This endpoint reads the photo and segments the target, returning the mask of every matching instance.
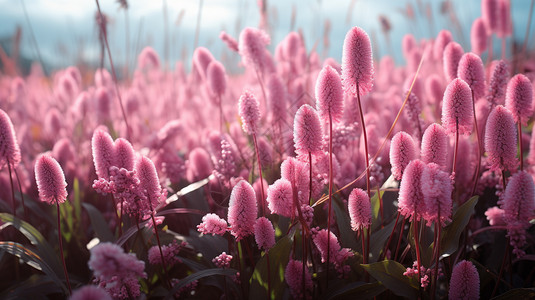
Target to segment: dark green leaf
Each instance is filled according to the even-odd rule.
[[[384,286],[379,282],[369,283],[359,282],[355,282],[346,285],[342,288],[332,292],[326,295],[325,299],[334,299],[338,300],[349,299],[369,299],[379,295],[386,290]]]
[[[372,223],[371,227],[372,231],[375,231],[380,225],[383,220],[381,220],[380,215],[380,200],[378,196],[378,195],[377,191],[370,199],[372,212]],[[381,198],[384,194],[384,191],[380,191]]]
[[[108,222],[106,222],[100,211],[92,205],[88,203],[83,203],[82,205],[87,212],[91,221],[91,224],[96,235],[101,242],[112,242],[114,239],[113,235],[108,226]]]
[[[402,274],[407,270],[404,266],[395,261],[387,260],[383,261],[371,264],[362,264],[362,267],[373,277],[398,296],[404,297],[412,299],[418,297],[418,290],[416,285],[416,281],[412,280]]]
[[[478,196],[474,196],[458,208],[453,217],[452,222],[444,228],[441,237],[441,243],[440,247],[441,251],[441,258],[449,256],[453,253],[458,249],[459,239],[462,233],[469,221],[476,205],[478,201]]]
[[[338,240],[340,241],[342,247],[346,248],[350,248],[356,251],[360,250],[359,244],[356,237],[357,237],[356,232],[351,229],[350,220],[349,216],[345,209],[344,209],[340,203],[342,201],[336,201],[333,197],[333,203],[332,203],[334,210],[336,218],[336,223],[340,231],[340,236]]]
[[[292,237],[288,235],[280,239],[273,248],[269,251],[272,295],[271,293],[272,299],[280,299],[283,294],[285,286],[284,279],[284,273],[289,259],[289,255],[292,243]],[[253,300],[268,299],[267,290],[267,258],[265,254],[257,263],[251,279],[249,299]]]
[[[370,262],[374,262],[378,259],[380,254],[384,247],[385,243],[389,237],[395,224],[395,220],[394,220],[383,228],[371,234],[370,241]]]
[[[49,276],[52,280],[66,292],[68,291],[65,286],[52,269],[38,254],[31,250],[18,243],[7,241],[0,241],[0,248],[6,252],[18,257],[30,266],[44,273]]]
[[[238,272],[233,269],[225,269],[216,268],[212,269],[208,269],[196,272],[182,279],[176,284],[175,284],[171,290],[164,299],[173,299],[176,292],[181,288],[194,281],[201,279],[205,277],[217,275],[230,276],[234,275]]]
[[[492,300],[507,300],[528,299],[535,299],[535,288],[519,288],[517,289],[513,289],[496,297],[492,298]]]

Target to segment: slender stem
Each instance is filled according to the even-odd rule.
[[[123,205],[124,201],[125,200],[121,199],[120,208],[119,225],[119,236],[122,236],[122,226],[123,210]]]
[[[522,131],[521,118],[519,115],[518,126],[518,132],[519,150],[520,166],[520,170],[523,171],[523,150]]]
[[[510,245],[509,239],[508,237],[506,244],[506,248],[505,249],[503,258],[499,273],[495,286],[492,293],[491,298],[493,298],[494,297],[496,293],[503,274],[503,273],[507,259],[507,258],[510,248],[509,243]]]
[[[263,97],[263,101],[266,113],[268,111],[267,102],[267,98],[263,82],[262,77],[260,73],[256,67],[255,66],[255,70],[257,77],[257,79],[260,85]]]
[[[399,212],[398,212],[395,223],[388,240],[383,250],[382,257],[383,260],[386,256],[386,252],[387,252],[392,239],[399,220],[400,214]]]
[[[442,227],[440,219],[440,207],[439,209],[438,215],[438,219],[435,223],[435,232],[437,232],[438,231],[435,242],[435,266],[433,290],[431,294],[432,298],[434,300],[436,288],[438,284],[438,271],[439,267],[440,251],[441,228]]]
[[[479,175],[481,164],[481,144],[476,115],[475,103],[474,92],[472,89],[472,98],[473,110],[474,124],[476,136],[477,144],[477,153],[478,161],[475,173],[475,177],[474,182],[472,189],[471,196],[474,196],[476,191],[479,179]]]
[[[306,229],[302,228],[302,255],[303,253],[302,262],[302,289],[303,297],[305,297],[306,293],[306,292],[305,271],[307,259],[306,250],[306,235],[305,230]]]
[[[71,287],[68,274],[64,257],[64,254],[62,240],[61,226],[60,217],[60,211],[59,202],[57,198],[55,197],[57,208],[57,212],[58,232],[58,236],[60,251],[62,261],[63,265],[63,269],[66,280],[70,296],[72,293]]]
[[[405,224],[406,220],[407,219],[403,218],[398,239],[394,256],[394,260],[397,260],[398,253],[400,246],[403,234]]]
[[[330,262],[330,237],[331,225],[332,203],[332,193],[333,177],[333,173],[332,146],[333,146],[332,139],[332,116],[329,112],[329,179],[328,192],[329,196],[328,201],[328,222],[327,228],[328,232],[327,251],[327,267],[329,270]],[[327,288],[328,286],[328,276],[326,276],[327,280]],[[364,247],[363,252],[364,254]]]
[[[312,156],[311,152],[308,152],[309,164],[309,201],[309,205],[312,205],[312,187],[313,169],[312,160]]]
[[[203,0],[200,0],[198,10],[196,26],[195,35],[194,45],[194,49],[196,49],[198,46],[199,37],[201,20],[202,14],[203,4]]]
[[[417,258],[418,278],[419,288],[420,290],[421,284],[421,271],[420,273],[421,267],[421,260],[419,242],[418,223],[417,219],[416,221],[416,216],[414,216],[413,223],[413,231],[415,242],[415,247]]]
[[[364,229],[359,227],[358,232],[361,236],[362,251],[363,263],[363,264],[367,264],[367,260],[365,255],[366,249],[365,236]]]
[[[11,164],[9,160],[9,158],[7,162],[9,174],[10,180],[11,192],[12,196],[13,214],[16,218],[16,204],[14,186],[12,176],[11,168]]]
[[[268,299],[271,299],[271,289],[272,291],[271,282],[271,268],[270,263],[269,250],[266,250],[265,256],[266,254],[267,269],[267,273],[268,279],[267,277],[268,287]]]
[[[25,219],[28,219],[27,214],[26,207],[25,209],[24,197],[22,189],[20,180],[18,174],[18,173],[15,167],[14,166],[13,170],[17,179],[18,186],[20,193],[23,210],[23,212]]]
[[[383,204],[383,200],[380,192],[380,188],[378,185],[377,190],[377,194],[380,206],[381,225],[381,228],[384,228],[384,215]]]
[[[453,162],[452,171],[452,176],[455,176],[456,164],[458,148],[459,140],[459,123],[457,119],[456,121],[456,130],[455,135],[456,133],[455,145]]]
[[[362,127],[363,136],[365,149],[365,155],[366,173],[366,177],[367,189],[368,197],[372,198],[371,197],[370,184],[370,171],[369,164],[368,149],[368,145],[367,136],[364,118],[361,103],[360,97],[359,86],[357,82],[357,99]]]
[[[259,154],[259,150],[256,135],[257,134],[253,133],[253,139],[257,160],[260,179],[261,200],[263,216],[265,217],[266,213],[265,200],[264,185],[262,172],[262,168]]]

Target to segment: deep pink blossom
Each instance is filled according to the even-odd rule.
[[[501,170],[503,169],[514,170],[519,162],[516,157],[517,151],[517,130],[511,112],[506,108],[498,104],[491,112],[487,120],[485,135],[485,149],[488,154],[488,160],[491,170]]]
[[[485,77],[485,73],[483,63],[479,56],[473,53],[467,53],[462,56],[459,62],[458,71],[458,77],[466,82],[472,90],[474,97],[474,101],[484,96],[486,88]]]
[[[256,221],[254,225],[254,230],[255,240],[258,246],[258,248],[267,251],[272,248],[275,244],[275,230],[270,220],[264,217],[259,217]]]
[[[437,36],[433,44],[433,55],[436,61],[437,60],[441,60],[443,57],[444,50],[447,45],[451,42],[453,41],[453,39],[450,31],[446,30],[441,30]]]
[[[476,18],[472,24],[471,31],[471,49],[475,54],[480,55],[487,49],[488,37],[488,33],[483,18]]]
[[[146,69],[148,68],[156,70],[160,68],[160,60],[158,55],[155,50],[151,47],[147,46],[141,52],[138,57],[138,68],[141,69]]]
[[[249,183],[244,180],[241,180],[234,186],[229,200],[228,221],[230,225],[231,233],[238,241],[251,234],[254,232],[254,226],[257,215],[257,205],[256,196],[253,188]]]
[[[448,84],[443,97],[442,120],[443,125],[447,132],[451,133],[455,133],[458,126],[459,134],[465,134],[469,135],[471,133],[473,125],[473,110],[471,92],[469,85],[464,81],[462,79],[456,78]]]
[[[135,158],[135,154],[134,150],[132,146],[128,140],[122,138],[118,138],[114,143],[114,150],[115,158],[114,165],[120,168],[124,168],[131,171],[134,167]]]
[[[208,67],[211,62],[215,60],[215,59],[211,53],[207,48],[201,47],[199,47],[194,50],[193,55],[193,66],[195,69],[200,75],[203,80],[206,80],[207,72]]]
[[[237,52],[239,51],[238,47],[238,43],[233,37],[229,35],[224,31],[222,31],[219,36],[220,39],[226,44],[229,49],[235,52]]]
[[[357,96],[357,92],[361,96],[368,94],[371,90],[373,85],[373,62],[371,44],[368,34],[362,29],[358,27],[353,27],[346,35],[344,42],[342,56],[342,75],[341,75],[344,91],[350,95]]]
[[[303,298],[308,299],[312,298],[310,292],[312,289],[313,284],[311,276],[307,268],[305,266],[305,291],[306,295],[303,295],[303,264],[301,261],[290,259],[286,267],[284,275],[285,280],[288,285],[290,289],[290,292],[295,299],[301,299]]]
[[[327,262],[327,256],[329,256],[329,261],[333,263],[339,272],[343,270],[343,264],[347,258],[352,257],[353,253],[347,248],[341,248],[337,236],[332,232],[328,233],[327,229],[322,229],[315,234],[313,238],[314,243],[319,251],[321,256],[321,262]],[[330,245],[328,248],[328,243]]]
[[[257,130],[259,119],[260,121],[260,114],[259,103],[257,99],[254,94],[249,91],[244,91],[244,93],[240,96],[238,106],[239,114],[241,118],[243,130],[248,134],[255,134]]]
[[[213,167],[208,153],[205,149],[198,147],[191,150],[188,157],[187,166],[187,177],[188,181],[193,182],[203,179],[207,177],[212,173]]]
[[[485,211],[485,215],[491,226],[503,226],[507,224],[505,218],[505,214],[504,210],[496,206],[489,208]]]
[[[453,269],[451,276],[449,291],[449,299],[452,300],[462,299],[465,300],[475,300],[479,299],[480,285],[480,281],[478,272],[475,266],[469,261],[463,260],[456,265]]]
[[[400,180],[407,165],[413,160],[418,158],[418,149],[411,136],[404,131],[400,131],[393,137],[390,146],[390,162],[392,166],[392,175],[398,180]]]
[[[177,257],[178,254],[187,244],[184,242],[179,243],[174,239],[173,242],[167,245],[162,245],[161,249],[166,267],[170,267],[182,261]],[[155,265],[162,265],[162,257],[160,253],[160,248],[156,245],[150,248],[148,252],[148,259],[150,264]]]
[[[483,20],[488,30],[489,34],[496,33],[499,29],[500,16],[499,5],[499,0],[481,0],[481,12]]]
[[[70,300],[97,300],[95,299],[104,300],[112,300],[112,297],[103,289],[97,286],[93,285],[86,285],[74,291],[69,299]]]
[[[283,84],[278,74],[274,73],[268,77],[266,86],[267,98],[269,108],[271,122],[278,126],[283,126],[287,119],[286,106],[287,108],[287,93]]]
[[[317,79],[315,91],[316,99],[316,108],[321,119],[326,123],[331,119],[331,123],[337,122],[343,117],[343,93],[341,80],[337,71],[333,68],[329,66],[325,66],[320,72]]]
[[[238,42],[238,46],[239,52],[242,57],[242,60],[245,66],[252,67],[256,68],[259,71],[263,71],[266,67],[268,58],[266,55],[266,47],[270,42],[270,37],[263,31],[257,28],[247,27],[242,30],[240,34]]]
[[[233,257],[234,256],[226,254],[226,252],[222,252],[221,254],[215,257],[212,261],[218,268],[221,268],[226,269],[230,267],[230,263]]]
[[[420,220],[426,210],[424,196],[421,186],[423,172],[426,166],[421,160],[413,160],[408,165],[404,171],[400,186],[398,202],[398,209],[401,214],[402,215],[411,220]]]
[[[511,35],[512,33],[511,11],[510,4],[510,0],[499,0],[498,6],[499,12],[499,17],[500,17],[498,22],[499,26],[497,31],[496,33],[498,37],[503,38],[504,38]]]
[[[464,51],[461,45],[457,43],[452,41],[452,42],[448,43],[443,52],[443,61],[444,73],[447,81],[451,81],[459,76],[457,74],[458,70],[459,63],[464,53]]]
[[[421,149],[421,158],[423,162],[428,163],[435,163],[444,168],[446,167],[448,152],[449,139],[444,128],[440,124],[433,123],[426,129],[423,135]]]
[[[299,203],[304,204],[308,204],[309,198],[310,184],[309,171],[310,169],[309,164],[299,160],[293,157],[289,157],[283,161],[281,165],[281,178],[288,180],[291,184],[295,185],[295,188],[298,195],[298,199]],[[313,177],[312,181],[313,185],[313,195],[317,185],[316,181]]]
[[[316,154],[321,151],[323,143],[323,138],[321,124],[316,110],[306,103],[300,107],[295,116],[294,120],[293,133],[296,152],[299,154],[308,155],[308,153]]]
[[[103,128],[99,127],[94,131],[91,143],[92,148],[93,160],[97,176],[100,178],[109,179],[109,168],[114,165],[115,161],[115,157],[114,144],[113,140],[109,134]]]
[[[11,164],[12,167],[16,167],[19,163],[21,159],[20,149],[18,144],[13,125],[10,118],[4,111],[0,109],[0,167],[4,166],[7,163]]]
[[[427,222],[429,227],[432,222],[440,222],[440,226],[444,226],[446,222],[452,220],[450,219],[452,212],[452,197],[453,183],[450,174],[442,170],[440,166],[434,163],[429,163],[424,169],[421,176],[421,189],[424,196],[425,208],[423,216]]]
[[[517,123],[521,120],[524,126],[527,122],[527,121],[531,116],[533,112],[533,87],[531,82],[528,77],[522,74],[518,74],[511,78],[507,86],[505,102],[505,105],[513,115],[514,119]]]
[[[154,163],[148,158],[144,156],[140,156],[137,160],[135,164],[135,169],[140,182],[139,186],[145,194],[150,205],[149,206],[152,211],[157,207],[160,202],[165,201],[166,193],[161,187],[157,172]]]
[[[494,68],[492,70],[489,88],[486,99],[491,107],[498,105],[504,105],[507,83],[509,79],[509,67],[506,61],[500,60],[494,64]]]
[[[293,207],[293,195],[291,182],[286,179],[282,178],[277,180],[271,185],[267,188],[267,201],[269,210],[274,214],[278,214],[282,216],[291,217],[293,213],[292,209]]]
[[[208,65],[207,70],[207,77],[208,85],[213,94],[221,96],[225,93],[227,86],[227,77],[225,67],[219,62],[215,60]]]
[[[197,224],[197,230],[203,234],[222,235],[227,231],[227,222],[216,214],[210,213],[203,216],[202,221],[198,226]]]
[[[39,193],[39,197],[40,201],[50,204],[60,204],[66,201],[67,195],[66,187],[67,185],[63,171],[60,165],[55,159],[45,153],[37,159],[35,165],[35,176]]]
[[[372,213],[370,204],[370,200],[366,192],[361,189],[357,188],[352,190],[349,196],[348,203],[348,208],[349,214],[351,221],[351,226],[352,230],[356,231],[360,229],[367,228],[371,225],[371,221]]]

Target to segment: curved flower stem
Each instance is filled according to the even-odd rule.
[[[431,298],[434,299],[435,297],[435,293],[438,283],[438,272],[439,268],[440,250],[441,229],[442,225],[440,219],[440,208],[439,206],[438,215],[438,219],[435,223],[435,232],[439,232],[436,234],[435,247],[435,269],[433,283],[434,281],[433,288],[431,294]]]
[[[8,167],[9,174],[10,180],[11,192],[12,196],[13,212],[13,216],[17,217],[16,216],[16,207],[17,207],[16,203],[14,187],[12,176],[11,168],[11,164],[8,159],[7,163]]]
[[[478,161],[475,173],[475,177],[474,182],[472,189],[471,196],[475,196],[474,195],[476,191],[479,179],[479,175],[481,164],[481,144],[476,115],[476,114],[474,92],[472,89],[472,98],[473,110],[474,124],[476,136],[477,144],[477,153]]]
[[[330,263],[330,239],[331,225],[332,203],[332,195],[333,179],[333,175],[332,144],[332,116],[329,112],[329,179],[328,192],[329,196],[328,201],[328,217],[327,232],[328,230],[327,237],[328,237],[327,242],[327,269],[329,269]],[[327,277],[327,288],[328,286],[328,276]],[[364,253],[364,247],[363,250]]]
[[[14,166],[13,170],[15,174],[15,176],[17,180],[19,191],[20,191],[21,201],[22,204],[24,217],[27,219],[27,212],[25,207],[23,191],[22,190],[21,183],[19,178],[18,173],[15,167]]]
[[[162,249],[158,232],[157,227],[154,216],[154,212],[152,211],[150,215],[153,223],[153,227],[157,241],[161,259],[163,270],[164,268],[164,274],[166,283],[170,289],[172,287],[169,277],[164,258]]]
[[[261,199],[263,216],[267,215],[266,214],[265,199],[264,187],[263,182],[262,168],[259,154],[259,150],[257,141],[256,134],[252,134],[255,149],[258,167],[260,180]]]
[[[399,212],[398,212],[395,223],[388,240],[383,250],[383,252],[381,258],[378,260],[381,260],[385,258],[386,256],[386,252],[387,252],[392,239],[399,220],[400,214]],[[402,228],[401,229],[402,231]]]
[[[421,271],[420,273],[421,267],[421,262],[420,249],[419,240],[418,225],[418,221],[416,220],[416,216],[414,216],[413,223],[413,231],[415,242],[415,247],[417,258],[418,282],[419,286],[418,287],[420,291],[421,283]]]
[[[60,211],[59,202],[57,198],[55,197],[57,209],[57,213],[58,231],[58,236],[60,251],[62,261],[63,265],[63,269],[66,280],[70,296],[72,293],[71,287],[68,274],[64,257],[64,253],[63,249],[62,238],[61,226],[60,217]]]
[[[394,260],[397,260],[398,253],[400,246],[403,235],[404,228],[406,220],[407,219],[403,218],[398,239],[394,256]]]
[[[452,171],[453,180],[455,180],[454,175],[455,177],[456,165],[457,155],[458,151],[459,137],[459,123],[457,119],[456,121],[456,130],[455,135],[456,133],[455,141],[455,145],[453,162]]]

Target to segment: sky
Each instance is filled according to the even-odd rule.
[[[375,56],[393,55],[397,63],[403,63],[401,51],[401,40],[405,34],[412,33],[417,38],[434,38],[440,29],[448,29],[467,52],[470,48],[469,34],[472,21],[480,15],[480,3],[475,0],[450,0],[459,23],[459,27],[453,26],[449,15],[439,12],[443,1],[431,0],[267,0],[271,51],[292,30],[302,30],[308,50],[315,47],[322,58],[332,57],[339,61],[341,57],[343,40],[348,30],[355,25],[361,27],[371,35]],[[257,0],[130,0],[128,11],[123,10],[116,0],[99,0],[102,11],[110,18],[108,30],[110,46],[116,64],[127,64],[134,67],[137,54],[146,46],[151,46],[159,53],[161,60],[165,62],[166,40],[169,51],[167,64],[171,69],[176,61],[183,60],[189,65],[194,47],[198,13],[203,2],[198,45],[208,48],[216,58],[238,63],[239,57],[228,50],[218,37],[222,29],[237,39],[242,28],[249,26],[257,27],[261,19]],[[96,2],[91,0],[0,0],[0,40],[10,38],[19,25],[22,29],[22,52],[28,58],[37,60],[38,56],[30,31],[30,25],[33,30],[38,48],[44,61],[53,68],[65,67],[82,61],[91,65],[98,64],[100,53],[97,28],[95,22]],[[515,38],[522,42],[527,27],[530,0],[512,0],[513,25]],[[391,23],[391,29],[387,37],[380,28],[379,16],[385,16]],[[326,22],[330,22],[329,47],[324,49],[323,38]],[[407,17],[407,7],[413,7],[414,18]],[[431,8],[432,17],[428,18],[425,13],[426,6]],[[530,28],[533,37],[535,27],[531,21]],[[27,8],[28,21],[25,17],[23,5]],[[292,27],[292,14],[295,21]]]

